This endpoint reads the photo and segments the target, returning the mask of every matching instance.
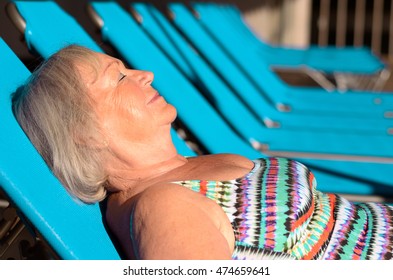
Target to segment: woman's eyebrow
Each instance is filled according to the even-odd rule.
[[[114,64],[119,64],[119,61],[115,60],[112,61],[106,65],[105,69],[103,70],[102,74],[105,75],[107,70]]]
[[[116,64],[121,67],[124,67],[125,69],[125,66],[123,62],[124,61],[118,60],[120,59],[117,59],[113,60],[109,63],[108,63],[102,73],[104,75],[105,75],[107,70],[114,64]]]
[[[119,59],[115,59],[105,65],[105,68],[96,75],[96,78],[91,83],[91,84],[95,84],[95,83],[98,79],[98,77],[104,77],[109,68],[114,64],[119,64],[117,65],[125,67],[124,63],[120,60]]]
[[[112,61],[106,64],[103,70],[98,73],[95,78],[90,84],[92,85],[95,84],[100,77],[102,78],[103,77],[107,74],[106,73],[110,67],[114,64],[121,64],[121,61],[117,60],[112,60]]]

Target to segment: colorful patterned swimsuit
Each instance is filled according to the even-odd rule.
[[[307,167],[295,161],[282,158],[254,159],[254,168],[246,175],[238,179],[227,181],[207,181],[195,180],[176,182],[217,202],[226,213],[233,227],[236,242],[233,259],[335,259],[392,259],[393,243],[393,208],[382,204],[366,203],[354,204],[339,196],[332,194],[325,194],[315,190],[316,182],[313,175]]]

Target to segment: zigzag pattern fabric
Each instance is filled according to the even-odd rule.
[[[195,180],[175,182],[213,200],[221,206],[232,224],[236,241],[233,259],[383,259],[393,259],[393,208],[387,205],[370,203],[354,204],[337,195],[322,193],[316,190],[316,180],[310,170],[302,164],[292,160],[281,158],[254,159],[254,168],[246,175],[237,179],[226,181],[207,181]]]

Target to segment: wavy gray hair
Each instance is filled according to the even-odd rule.
[[[25,85],[17,90],[13,96],[13,111],[20,125],[52,171],[72,195],[87,203],[92,203],[100,201],[105,198],[107,179],[103,166],[103,149],[87,143],[92,141],[103,142],[99,127],[95,120],[96,119],[86,87],[81,82],[81,75],[76,65],[89,66],[97,75],[98,61],[90,50],[76,45],[71,45],[59,51],[44,62],[31,76]]]

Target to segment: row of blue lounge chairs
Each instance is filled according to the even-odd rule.
[[[192,5],[198,16],[182,3],[169,4],[171,20],[149,3],[133,3],[130,7],[134,16],[115,2],[91,2],[88,13],[100,29],[103,39],[117,50],[123,60],[133,68],[150,70],[155,73],[154,87],[178,109],[178,118],[203,150],[210,153],[237,153],[252,158],[271,156],[292,157],[308,165],[317,177],[319,190],[351,194],[392,196],[393,183],[390,177],[393,170],[393,134],[393,97],[390,93],[353,90],[342,92],[317,88],[293,87],[286,84],[269,68],[274,65],[294,67],[296,53],[300,65],[309,64],[312,68],[327,72],[377,74],[387,67],[366,49],[319,49],[315,47],[302,51],[271,47],[252,37],[233,7],[196,3]],[[0,138],[0,185],[13,202],[36,227],[62,259],[116,259],[121,258],[104,227],[99,205],[82,205],[71,198],[49,171],[15,121],[10,107],[10,94],[31,74],[2,39],[0,45],[0,74],[2,86],[0,100],[0,118],[2,126]],[[64,46],[75,43],[102,52],[101,48],[82,28],[75,19],[51,1],[14,1],[8,7],[9,15],[23,32],[28,48],[46,58]],[[180,153],[191,156],[197,154],[172,130],[174,140]],[[355,63],[343,63],[344,59],[364,62],[358,69]],[[283,59],[285,51],[291,60]],[[229,35],[240,36],[233,39]]]

